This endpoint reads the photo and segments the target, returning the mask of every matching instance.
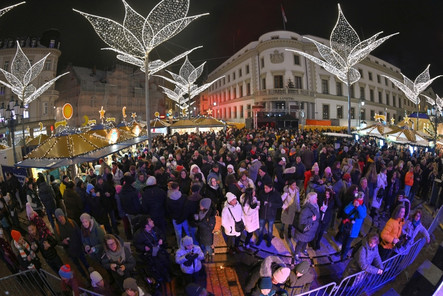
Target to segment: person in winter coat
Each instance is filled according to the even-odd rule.
[[[282,224],[279,233],[280,238],[283,239],[284,237],[284,229],[287,224],[288,228],[287,235],[288,240],[292,238],[292,229],[294,217],[299,214],[301,209],[300,204],[300,196],[299,189],[297,186],[296,180],[292,180],[288,181],[288,185],[285,186],[281,198],[283,202],[281,218],[281,222]]]
[[[239,174],[240,176],[240,177],[237,183],[240,189],[243,193],[245,192],[246,188],[251,188],[255,190],[255,185],[253,181],[248,176],[248,175],[247,171],[244,171]]]
[[[379,237],[377,233],[371,233],[365,238],[364,238],[361,246],[356,252],[353,257],[347,265],[343,274],[343,278],[361,271],[364,271],[371,274],[377,274],[381,275],[383,272],[383,264],[379,254],[378,249]]]
[[[87,279],[88,277],[88,272],[89,264],[86,259],[85,255],[84,255],[79,226],[77,225],[75,221],[69,218],[65,217],[64,212],[59,208],[55,210],[56,221],[56,225],[54,231],[57,241],[61,244],[71,260],[75,264],[82,275]],[[67,189],[64,191],[66,195],[66,193]]]
[[[184,207],[187,197],[180,192],[178,183],[172,181],[169,186],[170,188],[168,191],[167,196],[168,196],[166,204],[169,215],[172,219],[173,224],[177,241],[177,245],[180,246],[181,239],[184,231],[186,235],[190,235],[189,226],[188,222],[187,217],[184,216]]]
[[[74,273],[71,268],[69,264],[64,264],[66,265],[61,266],[58,272],[59,277],[60,275],[61,281],[61,290],[63,294],[64,295],[68,295],[79,296],[80,294],[79,288],[79,284],[77,280],[74,276]]]
[[[337,208],[341,208],[341,201],[336,196],[331,188],[327,187],[325,191],[325,194],[321,196],[318,200],[319,210],[320,215],[319,224],[313,244],[313,249],[316,250],[320,249],[320,242],[324,233],[330,225],[334,213]]]
[[[188,176],[188,172],[184,169],[182,169],[179,174],[180,174],[178,180],[177,180],[179,184],[180,190],[182,193],[187,195],[190,194],[191,190],[191,185],[192,181],[190,177]]]
[[[45,207],[46,211],[46,213],[48,216],[49,224],[50,222],[53,230],[55,226],[54,222],[55,202],[55,195],[54,191],[51,186],[47,183],[46,183],[45,179],[42,174],[40,174],[37,180],[38,194],[42,203]]]
[[[245,225],[245,229],[247,233],[244,243],[245,248],[249,248],[250,241],[254,232],[260,228],[259,217],[260,202],[256,199],[255,190],[252,188],[247,188],[244,193],[240,198],[240,202],[242,207],[243,215],[243,220]]]
[[[184,205],[183,212],[183,217],[188,220],[189,231],[192,238],[194,242],[199,243],[200,243],[197,239],[196,235],[197,231],[197,226],[195,222],[195,216],[199,211],[199,204],[202,197],[200,194],[200,186],[196,185],[192,185],[191,195],[187,196],[187,198]]]
[[[206,184],[205,188],[202,193],[202,195],[211,199],[214,204],[215,204],[218,211],[221,212],[222,209],[225,201],[222,191],[218,183],[217,184],[217,179],[213,177],[209,179],[207,184]]]
[[[258,194],[258,199],[260,202],[260,209],[259,213],[260,221],[260,231],[258,239],[256,243],[257,247],[261,243],[265,231],[265,227],[266,223],[268,224],[267,239],[267,247],[270,247],[273,236],[273,226],[276,216],[278,209],[282,207],[283,203],[281,196],[273,187],[272,181],[264,183],[264,191]]]
[[[31,206],[33,211],[34,210],[40,217],[44,217],[43,210],[43,205],[40,199],[34,189],[34,184],[32,180],[29,180],[26,184],[27,188],[26,193],[27,201]]]
[[[408,170],[408,171],[405,176],[404,181],[405,187],[404,185],[405,196],[409,198],[410,196],[410,192],[414,183],[414,167],[411,165]]]
[[[184,275],[185,283],[195,282],[200,272],[203,273],[204,271],[201,261],[204,260],[204,255],[200,247],[194,244],[191,237],[185,236],[181,241],[181,247],[177,250],[175,258],[176,263],[180,265],[180,269]]]
[[[165,217],[167,196],[166,192],[157,185],[157,179],[153,176],[149,176],[146,183],[147,186],[144,188],[142,196],[142,203],[143,213],[151,217],[157,227],[164,233],[166,232],[166,222]]]
[[[104,237],[104,250],[103,254],[101,258],[101,263],[104,268],[111,271],[112,276],[117,283],[121,290],[123,291],[123,283],[124,279],[130,277],[134,274],[135,270],[136,261],[128,247],[125,247],[123,240],[119,240],[118,238],[111,234],[106,234]]]
[[[198,241],[206,258],[208,262],[212,262],[213,250],[212,248],[214,236],[213,232],[215,225],[216,221],[215,217],[216,213],[216,210],[210,198],[204,198],[199,201],[199,210],[197,214],[195,214],[195,222],[197,226],[197,235]]]
[[[341,259],[345,260],[348,252],[350,248],[352,241],[359,236],[360,230],[363,224],[363,222],[367,214],[367,209],[364,203],[364,194],[361,192],[359,192],[356,199],[352,202],[347,205],[344,209],[344,214],[342,222],[339,228],[339,232],[335,239],[342,242]],[[352,225],[349,232],[345,231],[347,222]],[[338,239],[339,236],[343,239]]]
[[[203,183],[206,183],[206,179],[200,168],[197,164],[192,164],[194,165],[191,165],[189,177],[190,177],[192,181],[196,181],[194,179],[194,177],[196,174],[201,174]]]
[[[239,204],[235,195],[229,192],[226,195],[227,200],[223,209],[221,217],[222,219],[222,225],[224,229],[225,233],[228,237],[228,240],[227,244],[229,248],[230,253],[232,254],[236,252],[238,248],[240,240],[241,232],[237,231],[235,226],[237,222],[243,222],[243,213],[241,205]]]
[[[384,192],[387,187],[388,184],[387,179],[387,171],[386,167],[383,167],[378,175],[377,180],[377,187],[375,188],[374,193],[372,200],[371,207],[371,217],[374,218],[377,214],[380,207],[383,201],[383,197],[385,196]]]
[[[421,222],[422,212],[419,208],[411,217],[411,220],[407,220],[403,228],[403,234],[407,241],[402,246],[394,248],[396,253],[404,254],[408,254],[411,247],[414,243],[416,238],[419,233],[425,237],[428,244],[430,243],[430,237],[429,233],[426,229]]]
[[[170,277],[169,268],[170,264],[165,242],[166,240],[165,236],[161,229],[155,226],[154,220],[148,216],[145,223],[144,227],[139,229],[135,233],[133,242],[138,255],[142,262],[145,263],[144,269],[146,274],[152,275],[156,280],[161,281],[170,282]]]
[[[76,223],[80,223],[80,217],[81,215],[84,211],[84,206],[83,202],[81,198],[74,189],[74,183],[71,181],[69,181],[66,186],[66,188],[64,194],[64,202],[66,207],[67,215],[70,219],[74,220]]]
[[[60,191],[60,187],[59,180],[56,180],[54,176],[52,175],[50,175],[50,185],[53,190],[55,198],[56,206],[57,208],[61,208],[66,214],[66,208],[64,202],[63,197]]]
[[[306,197],[303,207],[301,211],[295,233],[295,238],[297,242],[294,253],[295,253],[294,258],[297,264],[301,261],[299,257],[300,251],[305,250],[308,243],[314,239],[319,223],[320,216],[318,202],[317,193],[313,192],[309,192]]]
[[[96,191],[96,188],[91,184],[87,184],[86,193],[87,193],[86,202],[88,205],[89,210],[90,208],[90,214],[96,219],[98,223],[103,224],[107,232],[112,232],[111,226],[110,226],[108,217],[107,217],[105,208],[104,207],[102,203],[101,196],[101,191]]]
[[[19,262],[11,246],[11,242],[8,239],[4,232],[4,228],[0,228],[0,256],[1,260],[5,263],[11,274],[16,274],[19,270]]]
[[[31,247],[35,252],[40,251],[42,256],[54,272],[57,273],[60,268],[63,264],[61,259],[58,254],[56,248],[57,242],[54,236],[43,233],[38,232],[37,228],[35,224],[31,222],[28,226],[29,240],[31,244]]]
[[[34,269],[39,270],[41,267],[40,259],[33,248],[31,248],[31,244],[26,240],[24,238],[19,231],[13,230],[11,232],[11,236],[13,240],[12,244],[13,250],[17,257],[19,261],[22,270],[30,270]]]
[[[251,156],[251,162],[248,166],[249,177],[251,178],[254,183],[256,182],[259,170],[262,165],[262,163],[258,160],[258,156],[255,154]]]
[[[403,225],[406,223],[404,218],[405,214],[405,207],[402,205],[398,205],[395,209],[391,217],[388,221],[380,234],[381,240],[379,247],[379,252],[381,257],[383,261],[389,258],[392,254],[392,252],[396,244],[400,241],[400,237],[402,234]]]
[[[83,213],[80,218],[82,224],[81,229],[81,238],[83,246],[84,252],[99,263],[102,253],[102,244],[105,234],[103,230],[93,217],[86,213]]]
[[[92,291],[100,295],[107,296],[112,296],[114,295],[112,289],[108,283],[104,281],[102,275],[98,272],[94,270],[90,273],[90,277],[92,289]]]
[[[150,294],[149,293],[145,293],[137,284],[136,280],[135,279],[130,277],[131,278],[126,278],[123,282],[123,288],[125,292],[121,295],[124,296],[150,296]]]
[[[134,182],[134,178],[130,176],[124,176],[122,180],[123,184],[122,189],[120,193],[120,200],[123,211],[130,217],[138,215],[142,212],[142,208],[138,194],[138,192],[132,185]]]

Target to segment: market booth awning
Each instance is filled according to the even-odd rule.
[[[384,135],[392,131],[392,128],[386,126],[381,124],[382,123],[376,123],[378,124],[374,124],[367,127],[354,132],[355,133],[360,134],[358,135],[373,137],[382,138],[386,137]]]
[[[387,136],[387,139],[395,143],[402,144],[407,144],[415,146],[429,146],[429,142],[427,139],[420,135],[415,131],[414,130],[403,127],[398,127],[393,130],[390,132],[384,134]]]
[[[26,140],[26,145],[29,146],[38,146],[43,143],[43,142],[49,138],[51,137],[45,134],[40,134],[34,138],[28,137]]]

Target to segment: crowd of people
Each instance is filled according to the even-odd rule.
[[[421,221],[422,211],[410,208],[415,197],[427,199],[433,179],[442,174],[441,156],[419,150],[411,154],[408,149],[376,145],[374,141],[362,139],[358,141],[323,137],[319,132],[265,129],[259,130],[229,129],[225,132],[160,136],[153,139],[152,150],[143,147],[124,155],[113,155],[98,162],[96,166],[82,164],[78,176],[63,175],[60,180],[42,173],[27,178],[23,186],[11,172],[0,183],[0,219],[2,226],[0,233],[1,256],[11,273],[42,268],[38,252],[53,271],[63,277],[64,289],[78,293],[78,284],[69,263],[73,263],[83,278],[87,279],[94,291],[104,295],[114,295],[115,291],[130,295],[145,295],[134,278],[139,275],[149,283],[164,283],[178,277],[186,284],[191,283],[186,289],[187,295],[206,295],[204,262],[214,262],[214,234],[220,230],[217,221],[221,220],[221,226],[230,254],[248,252],[253,243],[258,248],[272,247],[275,221],[279,239],[295,240],[294,266],[288,266],[277,256],[269,256],[255,265],[245,286],[245,293],[255,295],[283,295],[286,287],[301,287],[307,290],[315,275],[314,270],[301,254],[308,257],[307,247],[318,250],[324,247],[321,242],[325,231],[339,229],[334,238],[339,246],[341,259],[347,261],[353,241],[359,237],[364,220],[370,217],[375,230],[361,240],[349,263],[347,275],[363,270],[372,273],[383,274],[383,261],[396,253],[407,252],[419,233],[431,240]],[[25,208],[28,221],[26,225],[19,222],[18,215]],[[62,262],[57,245],[62,246],[70,262]],[[93,265],[99,265],[108,273],[109,283],[97,269]],[[383,216],[391,217],[382,229],[378,223]],[[179,275],[173,268],[174,263],[181,268]],[[121,220],[124,236],[117,228]],[[176,236],[172,243],[167,240],[168,236]],[[44,215],[50,224],[45,224]]]

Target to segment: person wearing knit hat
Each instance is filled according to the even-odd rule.
[[[180,268],[183,274],[184,274],[185,282],[195,282],[197,278],[198,274],[202,268],[202,265],[201,261],[204,260],[204,255],[201,249],[198,245],[194,245],[193,240],[190,236],[185,236],[181,241],[181,247],[176,251],[175,259],[176,263],[180,265]]]
[[[103,240],[105,234],[103,230],[93,218],[87,213],[83,213],[80,217],[81,223],[82,223],[81,228],[81,238],[84,250],[88,255],[92,257],[96,260],[101,261],[100,258],[102,253],[103,247]]]
[[[11,232],[11,236],[15,242],[18,242],[22,236],[20,232],[15,230],[12,230]]]
[[[104,287],[104,282],[103,278],[99,272],[95,271],[94,271],[90,273],[90,276],[91,284],[93,288],[100,287]]]
[[[147,187],[148,186],[152,186],[157,184],[156,178],[153,176],[149,176],[146,182]]]
[[[261,278],[258,288],[260,291],[260,296],[272,296],[276,294],[276,291],[272,289],[273,287],[272,281],[270,277],[265,277]],[[256,292],[255,294],[257,294]]]
[[[214,240],[214,235],[213,233],[215,225],[216,217],[215,219],[216,210],[210,198],[202,198],[199,203],[199,209],[198,213],[194,215],[195,221],[198,228],[197,239],[208,262],[212,262],[213,251],[212,247]]]
[[[224,229],[225,233],[228,237],[228,243],[229,250],[231,254],[237,252],[240,240],[241,234],[244,228],[243,219],[243,213],[242,208],[236,197],[233,193],[229,192],[226,195],[227,201],[222,211],[222,225]]]
[[[79,285],[77,280],[74,276],[73,272],[71,269],[70,265],[66,264],[62,266],[61,266],[58,272],[58,273],[62,280],[61,283],[61,290],[64,296],[65,295],[78,295],[80,294],[79,289]]]
[[[136,280],[134,278],[128,277],[130,278],[126,278],[123,283],[123,288],[125,292],[121,295],[124,296],[141,296],[146,295],[143,291],[137,284]]]
[[[59,276],[63,279],[69,279],[73,278],[73,273],[69,264],[66,264],[61,267],[60,268],[58,272]]]
[[[61,216],[65,216],[65,215],[62,209],[58,208],[55,210],[55,217],[57,218]]]

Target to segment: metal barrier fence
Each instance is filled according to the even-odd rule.
[[[47,279],[46,274],[41,274],[35,270],[29,270],[22,272],[5,277],[0,279],[0,291],[2,291],[2,295],[39,296],[57,296],[55,289],[57,287],[52,285]],[[57,286],[61,286],[59,282]]]
[[[326,285],[308,291],[303,293],[299,293],[298,289],[290,289],[292,288],[287,289],[289,295],[296,295],[301,296],[299,295],[314,296],[321,296],[334,295],[334,291],[336,290],[336,286],[337,286],[335,282],[333,282]]]
[[[58,295],[62,295],[61,292],[61,280],[59,277],[52,274],[42,269],[41,268],[40,272],[42,276],[45,276],[47,282],[54,288],[54,292]],[[104,296],[101,294],[99,294],[84,288],[79,287],[80,295],[83,296]]]

